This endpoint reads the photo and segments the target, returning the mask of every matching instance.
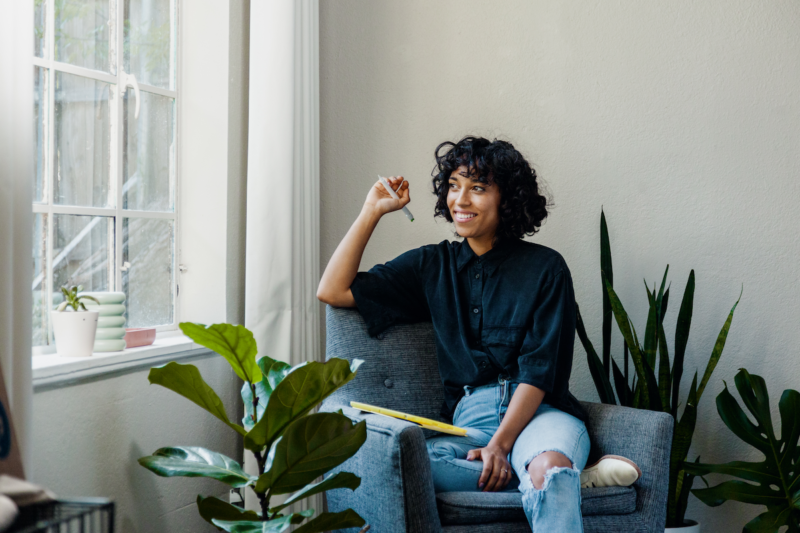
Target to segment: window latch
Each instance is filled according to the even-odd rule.
[[[181,263],[178,267],[180,273],[182,274],[187,272],[188,271],[188,267],[186,265],[182,264]]]
[[[125,272],[128,271],[131,266],[131,263],[126,261],[123,264],[120,268],[120,272],[121,271]]]
[[[140,108],[140,89],[137,81],[135,75],[126,73],[123,73],[123,86],[121,90],[123,94],[128,91],[127,90],[128,85],[134,89],[135,103],[134,118],[138,120]]]

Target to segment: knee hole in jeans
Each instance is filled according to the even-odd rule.
[[[541,490],[543,486],[546,474],[554,468],[572,468],[573,464],[565,455],[559,452],[551,451],[545,451],[533,458],[526,468],[531,479],[532,483],[537,490]]]

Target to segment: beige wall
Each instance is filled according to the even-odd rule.
[[[616,286],[637,327],[643,330],[647,303],[642,278],[655,282],[668,262],[673,283],[667,335],[672,338],[679,301],[691,268],[697,277],[694,320],[687,353],[687,390],[693,368],[704,367],[722,323],[744,284],[744,294],[722,359],[701,403],[699,426],[690,458],[700,454],[704,461],[757,460],[759,454],[733,437],[717,416],[713,400],[741,366],[766,377],[775,405],[784,387],[800,388],[800,300],[796,295],[800,275],[798,227],[800,191],[800,4],[793,0],[762,2],[735,0],[701,2],[477,1],[416,1],[328,0],[320,3],[322,267],[357,214],[375,174],[406,176],[411,185],[413,225],[397,212],[383,219],[364,255],[364,269],[414,247],[452,237],[448,223],[431,218],[435,198],[429,193],[434,146],[473,133],[509,140],[528,157],[553,193],[556,206],[536,241],[561,251],[571,268],[577,296],[595,345],[600,343],[599,216],[603,205],[610,223]],[[760,508],[732,503],[710,510],[693,497],[688,516],[702,520],[706,531],[738,531]],[[581,399],[596,400],[582,347],[577,343],[572,388]],[[617,335],[613,351],[619,357],[622,342]]]

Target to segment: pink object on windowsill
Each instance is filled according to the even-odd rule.
[[[126,348],[130,348],[151,345],[155,341],[156,335],[156,328],[126,328],[126,333],[124,337],[126,344]]]

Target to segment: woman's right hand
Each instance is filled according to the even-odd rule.
[[[402,176],[396,177],[388,177],[386,178],[390,185],[396,192],[400,200],[394,199],[385,188],[379,179],[370,190],[365,201],[365,206],[373,210],[379,216],[395,211],[399,210],[410,202],[409,190],[409,186],[408,182],[404,180]]]

